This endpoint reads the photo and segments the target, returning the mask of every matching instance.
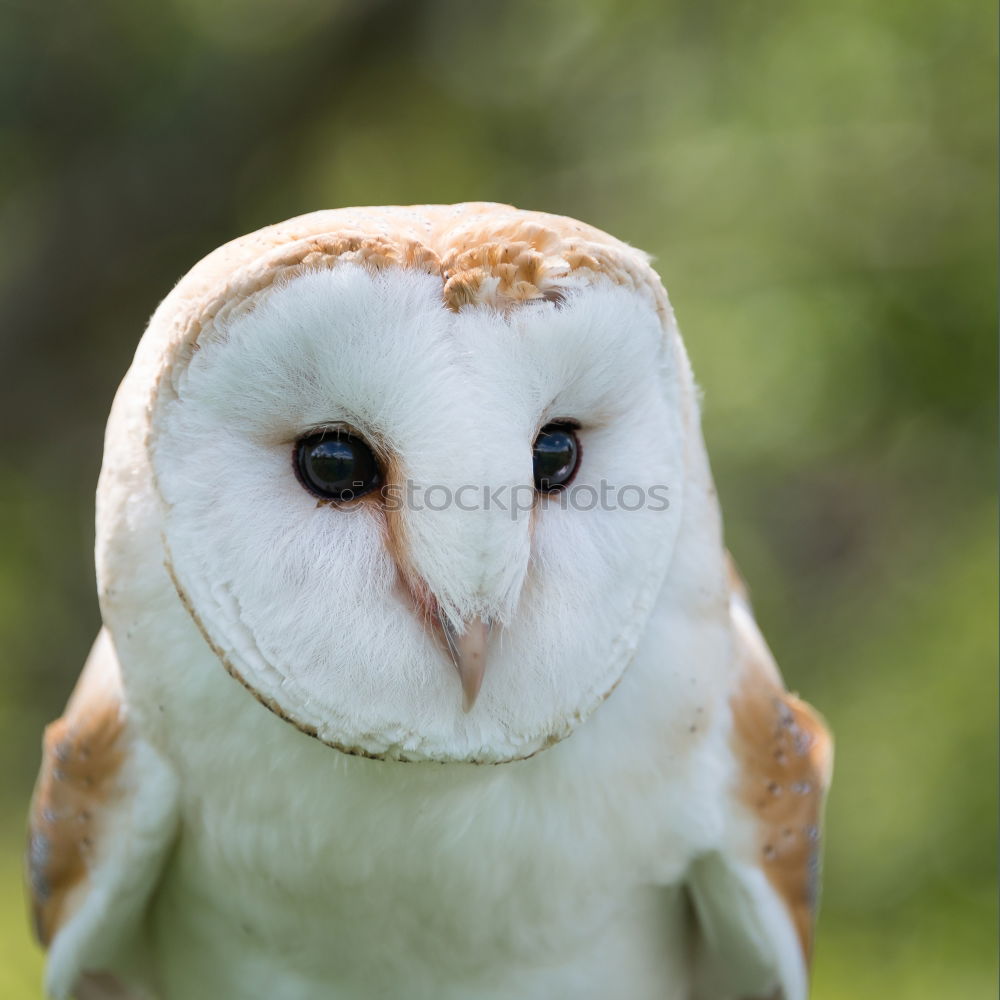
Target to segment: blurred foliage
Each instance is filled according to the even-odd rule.
[[[752,584],[759,616],[790,682],[825,712],[837,735],[837,774],[828,814],[826,886],[815,971],[818,1000],[996,995],[996,525],[993,460],[996,407],[996,7],[971,0],[844,0],[840,3],[728,0],[557,0],[553,2],[168,0],[157,3],[6,0],[0,9],[0,691],[0,996],[37,997],[40,957],[27,938],[18,868],[23,819],[43,722],[58,713],[99,623],[90,564],[92,504],[106,411],[148,314],[178,276],[215,245],[258,226],[323,206],[488,199],[579,216],[657,254],[705,394],[705,429],[726,511],[729,542]]]

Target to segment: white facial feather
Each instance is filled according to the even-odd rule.
[[[343,263],[272,289],[239,314],[206,330],[154,415],[153,465],[164,508],[164,537],[173,573],[208,638],[239,677],[282,713],[332,744],[370,754],[419,759],[499,761],[528,755],[566,735],[601,702],[621,676],[667,565],[678,517],[668,504],[651,502],[641,510],[577,510],[550,497],[532,511],[509,509],[532,492],[531,446],[541,426],[558,417],[579,421],[583,458],[573,487],[633,487],[624,504],[656,487],[677,489],[682,469],[677,372],[673,371],[657,315],[643,300],[605,281],[570,292],[562,304],[546,302],[508,314],[485,308],[451,314],[441,302],[439,281],[424,273],[390,270],[373,275],[355,264]],[[457,675],[443,648],[402,595],[380,515],[364,503],[350,509],[318,504],[292,474],[293,444],[309,430],[346,424],[386,450],[402,478],[429,492],[401,513],[409,563],[446,613],[459,622],[478,614],[496,622],[486,682],[474,711],[463,713]],[[465,485],[464,506],[484,506],[489,490],[492,509],[436,508]]]

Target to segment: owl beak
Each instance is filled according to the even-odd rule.
[[[439,618],[449,652],[460,676],[463,692],[463,710],[468,713],[472,708],[481,688],[486,664],[487,642],[492,626],[477,616],[466,622],[464,630],[460,635],[446,617],[442,615]]]

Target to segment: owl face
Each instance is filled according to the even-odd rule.
[[[302,730],[343,751],[403,760],[503,762],[528,756],[565,737],[607,697],[625,671],[669,563],[678,528],[684,461],[681,364],[654,298],[596,268],[566,268],[533,285],[538,294],[505,300],[487,267],[468,301],[448,302],[446,269],[425,261],[380,264],[345,252],[322,264],[288,270],[185,327],[187,338],[160,368],[150,397],[149,460],[160,512],[165,560],[181,600],[221,663],[271,709]]]

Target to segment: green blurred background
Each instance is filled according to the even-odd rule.
[[[26,935],[19,867],[25,807],[38,761],[41,725],[59,712],[99,623],[91,567],[93,499],[105,414],[149,313],[174,281],[201,255],[233,236],[320,206],[490,199],[580,217],[656,254],[705,394],[705,426],[735,555],[751,583],[759,616],[790,683],[826,714],[837,736],[837,770],[829,808],[825,892],[815,965],[817,1000],[996,996],[997,574],[994,452],[996,348],[996,9],[984,0],[843,0],[839,3],[724,0],[317,3],[313,0],[3,1],[0,17],[0,998],[38,997],[41,957]]]

